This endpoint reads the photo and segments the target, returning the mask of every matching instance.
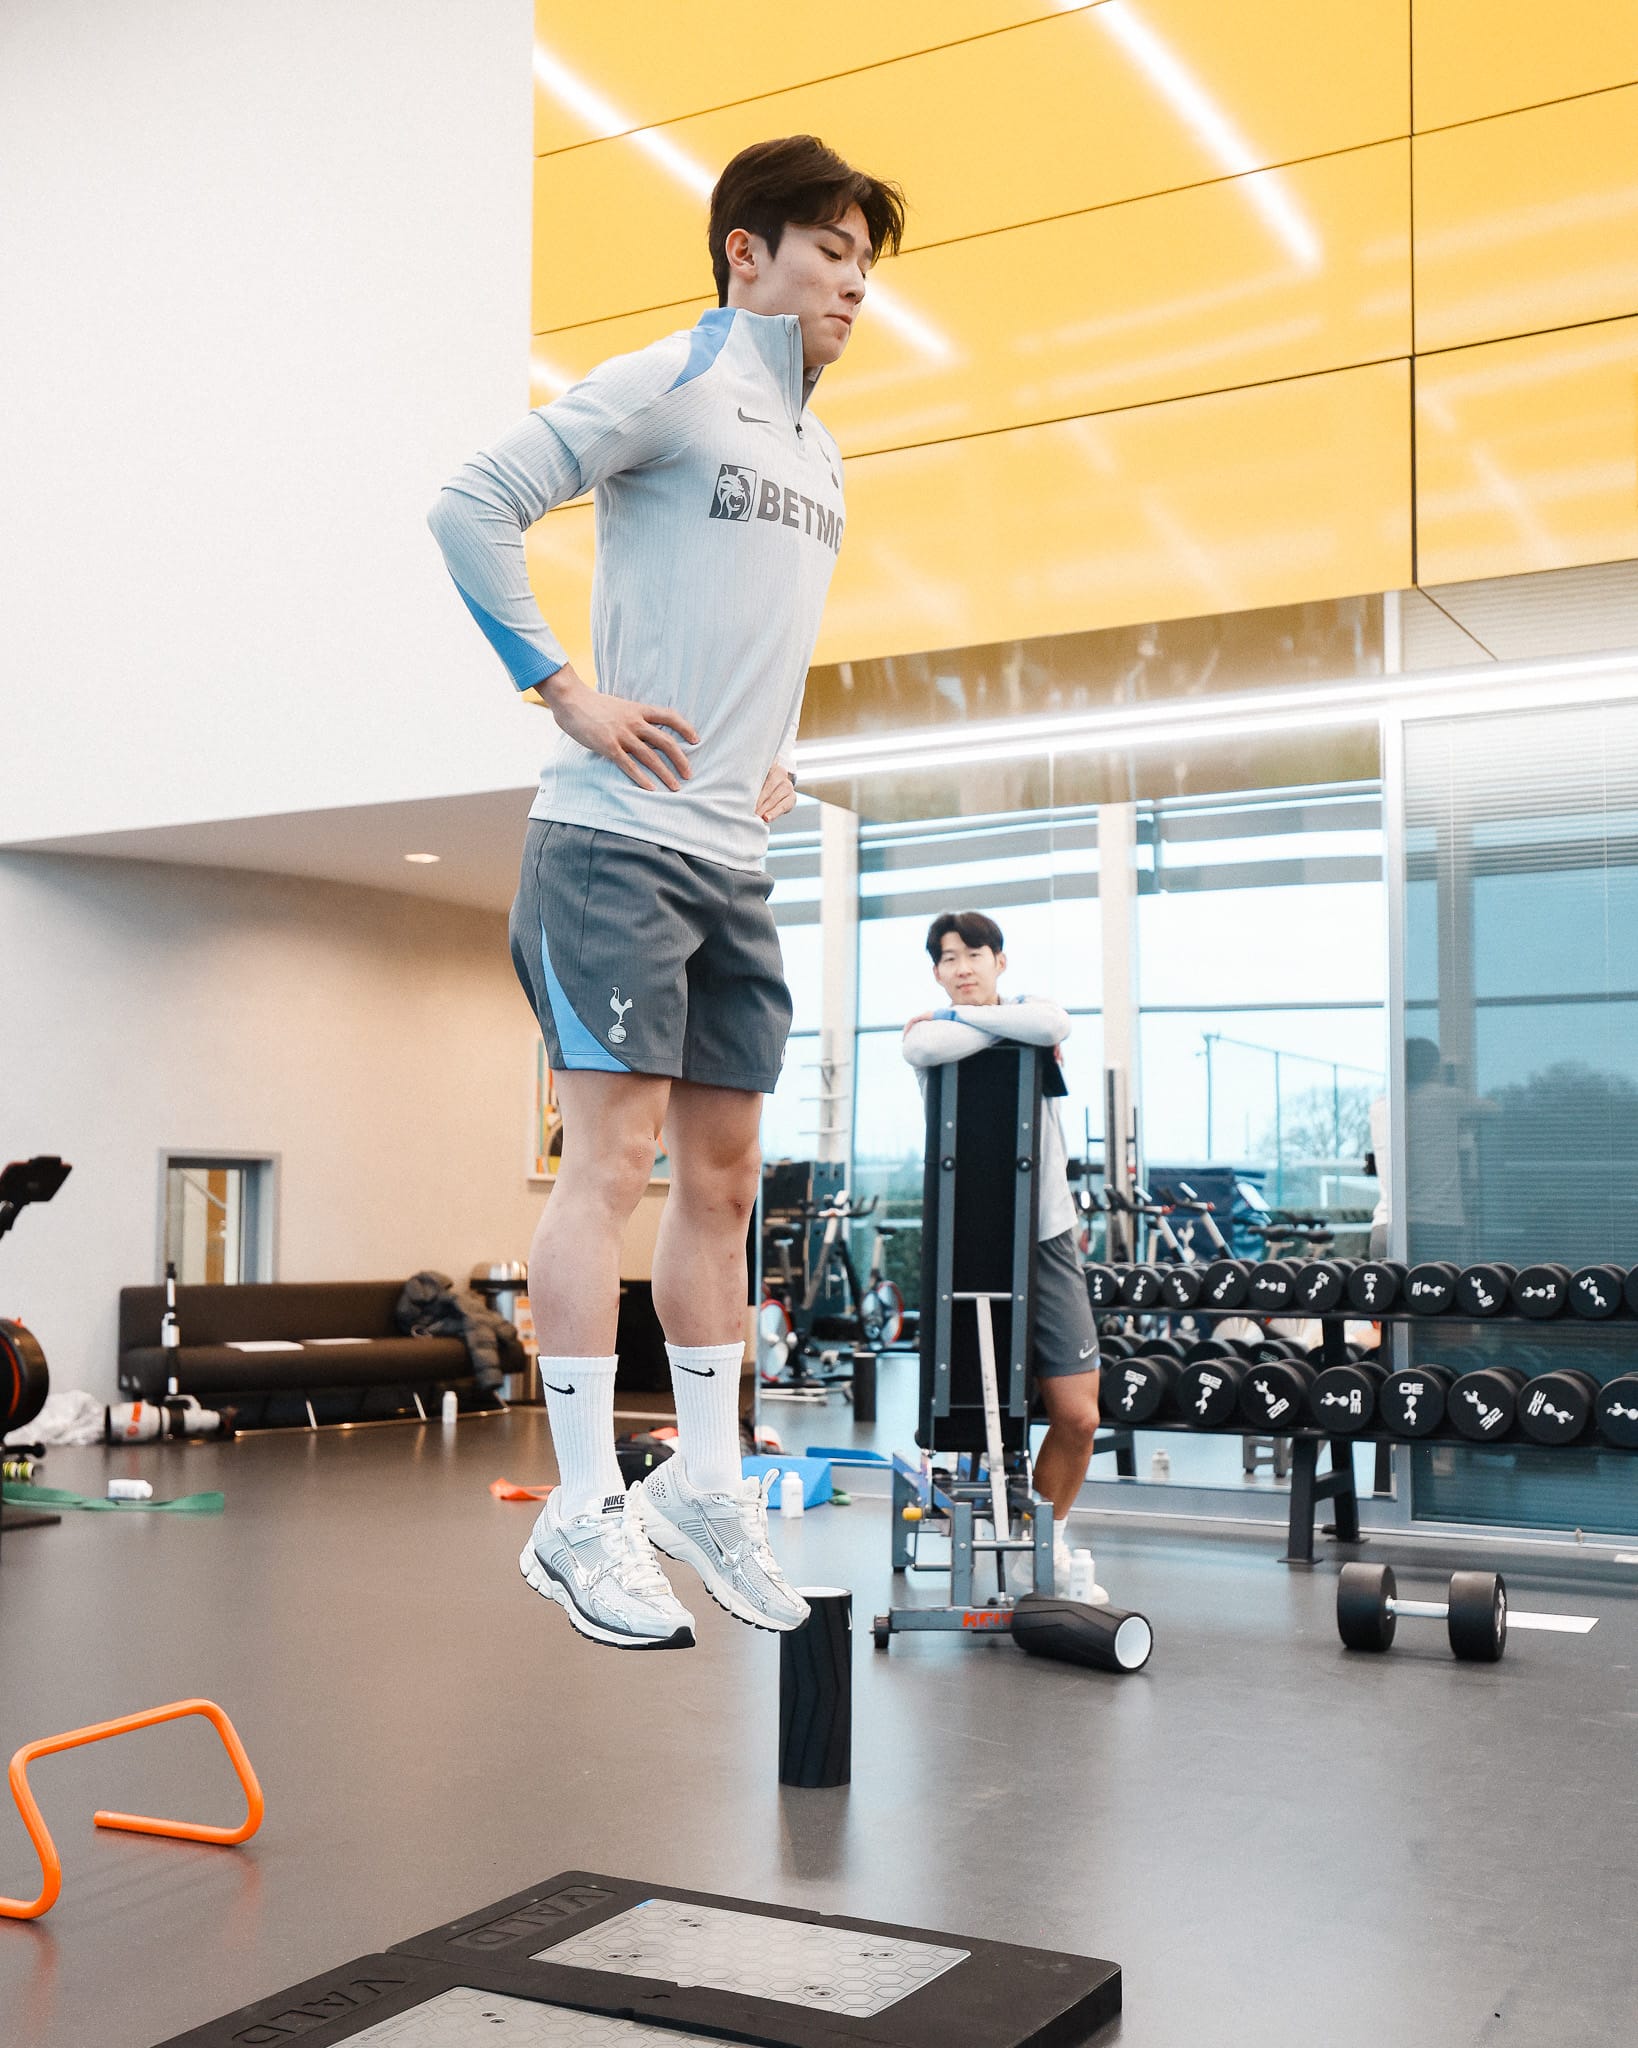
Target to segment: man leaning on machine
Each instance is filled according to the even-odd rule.
[[[1075,1247],[1076,1214],[1068,1182],[1067,1152],[1056,1100],[1042,1103],[1040,1181],[1033,1372],[1048,1428],[1032,1467],[1034,1488],[1052,1502],[1054,1521],[1054,1574],[1059,1594],[1070,1592],[1071,1557],[1066,1524],[1087,1474],[1099,1419],[1100,1361],[1096,1328]],[[1071,1032],[1069,1014],[1050,998],[1000,995],[997,982],[1007,966],[1001,928],[981,911],[943,912],[930,926],[925,943],[935,978],[948,1000],[944,1006],[913,1016],[905,1026],[901,1050],[925,1089],[925,1070],[956,1061],[1004,1040],[1056,1048]],[[1028,1590],[1028,1563],[1020,1559],[1010,1568],[1015,1590]],[[1095,1586],[1085,1597],[1095,1604],[1107,1604],[1106,1592]]]

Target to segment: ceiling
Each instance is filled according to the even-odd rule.
[[[72,836],[11,845],[9,851],[47,851],[271,872],[396,891],[489,911],[507,912],[515,892],[525,825],[536,786],[523,787],[426,800],[272,815]],[[412,864],[404,858],[410,852],[437,852],[437,864]]]

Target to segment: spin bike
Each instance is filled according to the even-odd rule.
[[[903,1311],[897,1288],[879,1274],[879,1237],[894,1226],[877,1224],[869,1288],[862,1284],[848,1241],[848,1226],[876,1213],[878,1196],[856,1204],[844,1188],[828,1203],[799,1205],[768,1224],[764,1240],[764,1292],[758,1315],[758,1364],[763,1394],[773,1398],[823,1399],[833,1387],[842,1386],[857,1402],[863,1381],[868,1377],[873,1407],[875,1356],[901,1328]],[[824,1231],[804,1283],[796,1247],[805,1245],[816,1222]],[[830,1306],[839,1283],[842,1295],[840,1308]]]

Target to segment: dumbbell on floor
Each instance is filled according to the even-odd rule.
[[[1507,1630],[1507,1599],[1505,1585],[1499,1574],[1462,1570],[1452,1575],[1446,1603],[1400,1601],[1391,1567],[1350,1562],[1342,1567],[1338,1584],[1337,1621],[1342,1642],[1352,1650],[1385,1652],[1393,1642],[1396,1624],[1400,1616],[1445,1620],[1452,1652],[1462,1661],[1497,1662],[1504,1655]]]

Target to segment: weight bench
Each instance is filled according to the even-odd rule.
[[[1043,1060],[1038,1048],[1001,1045],[931,1070],[927,1083],[920,1325],[919,1462],[893,1455],[892,1560],[894,1572],[949,1570],[950,1598],[942,1607],[896,1607],[874,1621],[878,1648],[895,1632],[1006,1630],[1012,1622],[1004,1568],[1010,1554],[1030,1556],[1035,1590],[1050,1593],[1053,1585],[1052,1505],[1034,1492],[1027,1473]],[[919,1535],[935,1519],[950,1538],[949,1566],[918,1563]],[[982,1556],[994,1556],[999,1584],[996,1605],[975,1606],[973,1571]],[[934,1459],[954,1456],[953,1475],[934,1467]],[[1014,1514],[1028,1532],[1018,1540],[1009,1535]]]

